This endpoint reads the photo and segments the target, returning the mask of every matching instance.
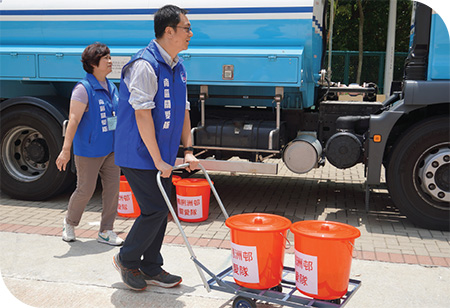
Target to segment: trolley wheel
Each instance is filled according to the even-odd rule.
[[[341,300],[339,297],[338,299],[328,300],[324,300],[327,302],[340,305],[341,304]]]
[[[238,296],[234,299],[233,304],[233,308],[256,308],[256,301],[252,299],[241,296]]]
[[[274,291],[279,292],[281,293],[283,290],[281,285],[282,284],[278,285],[269,289],[270,290]]]

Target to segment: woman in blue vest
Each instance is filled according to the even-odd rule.
[[[82,57],[83,68],[87,72],[86,77],[77,84],[73,90],[70,104],[69,119],[62,150],[56,160],[57,169],[65,170],[71,155],[71,148],[73,143],[74,159],[77,171],[77,186],[69,201],[67,214],[64,220],[62,237],[64,241],[70,242],[76,240],[74,227],[78,226],[86,206],[95,191],[98,175],[100,175],[102,183],[102,211],[100,227],[97,240],[102,243],[118,246],[123,244],[123,240],[113,231],[113,226],[117,213],[120,178],[120,168],[115,164],[114,147],[118,93],[116,86],[105,77],[112,71],[110,51],[106,45],[99,43],[94,43],[85,48]]]

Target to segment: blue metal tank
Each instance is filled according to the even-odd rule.
[[[258,92],[273,93],[273,87],[285,87],[286,97],[291,97],[284,107],[289,108],[304,108],[313,105],[315,84],[314,75],[320,71],[322,55],[322,27],[323,1],[303,0],[283,0],[276,3],[267,0],[231,1],[213,3],[202,0],[174,1],[175,5],[188,9],[194,35],[188,50],[182,53],[188,73],[188,84],[193,85],[227,86],[226,92],[232,91],[250,91],[254,87],[258,87]],[[165,5],[166,1],[135,0],[127,1],[126,5],[120,0],[96,2],[86,0],[74,1],[49,0],[44,1],[17,0],[0,2],[0,16],[1,42],[0,53],[2,68],[0,74],[1,80],[75,81],[84,75],[78,58],[84,47],[96,41],[107,44],[111,49],[112,55],[128,57],[147,44],[154,37],[153,26],[153,15],[159,7]],[[222,65],[233,65],[235,72],[232,80],[222,79]],[[118,74],[113,74],[111,79],[118,78]],[[14,68],[15,72],[7,72]]]

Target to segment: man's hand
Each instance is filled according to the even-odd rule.
[[[161,177],[165,178],[169,178],[172,172],[173,168],[173,167],[162,160],[161,161],[155,164],[156,168],[160,171],[161,171]]]
[[[184,157],[184,163],[189,163],[189,166],[185,169],[190,172],[194,170],[199,169],[198,166],[199,160],[191,153],[186,153]]]

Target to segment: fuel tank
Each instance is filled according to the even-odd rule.
[[[267,149],[280,150],[280,136],[285,135],[285,126],[283,122],[279,130],[277,130],[275,121],[228,120],[208,120],[206,123],[204,128],[197,131],[196,138],[196,142],[204,146],[221,147],[239,149],[243,148],[254,149]],[[271,148],[268,144],[272,144]]]

